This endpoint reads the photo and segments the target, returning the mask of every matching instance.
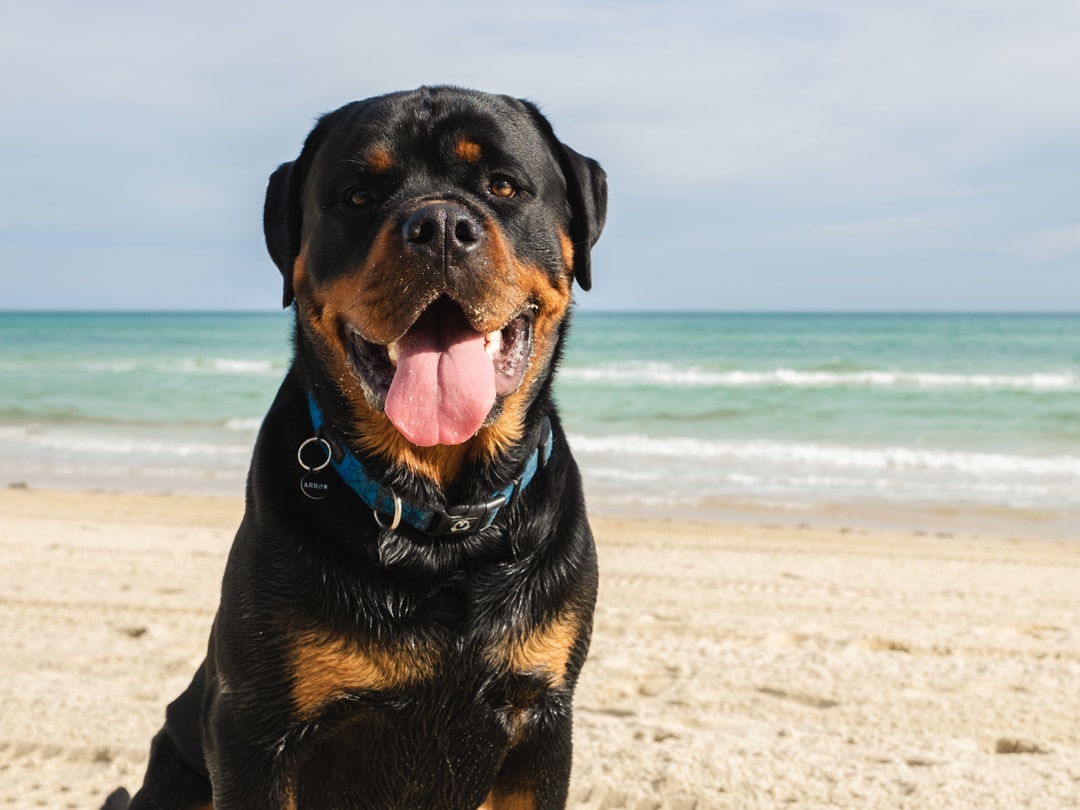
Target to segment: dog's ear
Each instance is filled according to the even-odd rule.
[[[599,237],[605,224],[607,208],[607,182],[606,173],[595,160],[581,155],[566,145],[560,143],[560,162],[567,184],[567,194],[571,209],[570,235],[574,248],[574,276],[581,288],[587,292],[591,288],[591,249]]]
[[[364,102],[355,102],[320,117],[306,138],[299,157],[294,161],[280,165],[270,177],[266,193],[263,216],[265,240],[269,254],[281,272],[284,280],[283,307],[287,307],[295,300],[292,280],[294,263],[301,249],[301,232],[303,216],[302,197],[307,176],[316,154],[340,118],[354,108],[361,106]]]
[[[294,299],[292,280],[293,264],[299,252],[301,222],[300,185],[296,178],[295,162],[289,162],[281,165],[269,178],[263,213],[264,235],[268,252],[282,274],[284,282],[283,307],[288,307]]]
[[[607,180],[605,172],[596,161],[578,153],[558,140],[550,123],[535,104],[527,100],[519,99],[550,144],[564,176],[567,187],[567,197],[571,212],[570,231],[569,235],[573,245],[573,270],[575,278],[582,289],[588,291],[591,287],[591,264],[590,251],[600,235],[605,223],[607,208]]]

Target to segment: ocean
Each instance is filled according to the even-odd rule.
[[[973,528],[1080,537],[1080,314],[1046,315],[864,314],[578,314],[554,390],[573,449],[583,470],[591,511],[639,517],[864,523]],[[286,371],[291,351],[291,314],[0,314],[0,486],[67,487],[240,495],[258,425]]]

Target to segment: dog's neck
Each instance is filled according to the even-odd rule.
[[[303,477],[301,488],[307,497],[320,501],[328,492],[331,478],[330,469],[372,510],[376,523],[383,529],[394,530],[403,522],[430,535],[440,537],[463,537],[471,535],[492,525],[500,511],[513,503],[550,459],[552,448],[551,422],[544,416],[519,474],[481,503],[449,506],[403,502],[393,489],[378,481],[325,420],[314,396],[309,393],[308,401],[314,434],[302,444],[297,456],[300,466],[307,471]],[[304,449],[312,445],[320,445],[326,455],[310,460],[305,460]]]

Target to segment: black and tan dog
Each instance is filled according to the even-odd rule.
[[[606,180],[600,166],[560,143],[536,106],[510,98],[439,86],[349,104],[319,120],[296,161],[281,166],[270,178],[265,208],[266,244],[284,277],[286,306],[295,302],[295,360],[261,428],[248,480],[246,512],[230,554],[206,659],[189,687],[167,710],[165,726],[153,741],[146,778],[130,808],[334,810],[338,808],[559,808],[565,805],[571,762],[571,695],[589,643],[597,569],[578,474],[553,406],[550,385],[567,325],[572,283],[590,287],[590,252],[606,217]],[[128,797],[121,789],[105,806],[124,808]]]

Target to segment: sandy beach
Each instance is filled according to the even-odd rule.
[[[570,806],[585,809],[840,807],[847,808],[1080,808],[1080,543],[942,533],[805,526],[700,524],[595,518],[602,580],[593,645],[576,698],[575,763]],[[183,689],[202,657],[228,548],[243,505],[236,499],[26,490],[0,490],[0,623],[5,651],[0,668],[0,806],[94,809],[113,787],[139,785],[150,738],[162,721],[164,705]]]

